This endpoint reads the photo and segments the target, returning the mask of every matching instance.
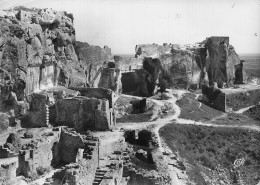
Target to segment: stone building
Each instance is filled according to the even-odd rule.
[[[67,98],[63,99],[57,101],[56,106],[56,124],[68,126],[76,129],[77,130],[107,130],[112,129],[115,125],[116,120],[115,114],[115,110],[109,106],[109,101],[106,99],[101,99],[82,97],[75,97],[71,98]]]

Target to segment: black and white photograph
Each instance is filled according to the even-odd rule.
[[[0,0],[0,185],[260,185],[260,0]]]

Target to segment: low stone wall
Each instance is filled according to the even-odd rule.
[[[206,98],[206,100],[202,100],[203,102],[212,107],[216,109],[224,112],[227,111],[234,111],[254,105],[260,102],[260,86],[253,86],[243,85],[239,86],[236,88],[216,89],[203,85],[202,86],[202,93]]]

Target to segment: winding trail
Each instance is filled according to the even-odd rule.
[[[181,109],[176,103],[176,101],[182,98],[183,94],[188,93],[188,91],[182,90],[170,90],[168,89],[169,94],[167,94],[170,98],[167,100],[157,100],[149,98],[148,99],[152,101],[156,104],[160,106],[162,106],[166,103],[170,103],[171,104],[173,113],[163,118],[160,118],[154,121],[146,122],[131,123],[122,125],[120,125],[121,128],[130,129],[142,129],[147,128],[153,132],[154,132],[155,136],[158,141],[159,146],[159,150],[163,153],[168,153],[168,154],[172,153],[172,152],[162,138],[160,138],[159,132],[160,128],[161,128],[167,124],[171,123],[172,124],[184,124],[197,125],[215,127],[238,128],[251,130],[260,132],[260,127],[256,126],[248,125],[219,125],[211,123],[211,121],[221,118],[226,116],[226,114],[222,114],[222,115],[214,118],[209,121],[205,122],[203,122],[191,120],[179,118],[181,113]],[[172,165],[169,164],[169,160],[172,163],[176,163],[176,160],[171,159],[168,155],[163,155],[164,159],[164,162],[169,165],[168,166],[172,182],[172,184],[177,185],[182,185],[186,184],[186,180],[189,178],[184,174],[177,168]],[[126,95],[130,98],[132,96]],[[181,173],[181,179],[179,178]],[[243,110],[239,112],[239,113],[244,111]]]

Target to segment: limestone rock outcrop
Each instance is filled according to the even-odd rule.
[[[206,69],[208,76],[209,81],[209,85],[212,86],[215,81],[220,89],[221,88],[225,86],[225,84],[229,85],[233,85],[234,82],[239,83],[243,83],[245,77],[242,66],[241,67],[241,62],[233,46],[229,44],[229,37],[211,37],[206,40],[205,47],[207,48],[208,54],[206,64]]]
[[[0,68],[1,68],[9,72],[13,81],[22,80],[26,85],[25,93],[27,94],[32,92],[41,87],[43,88],[49,85],[76,86],[84,86],[86,79],[84,71],[79,62],[75,49],[75,30],[73,24],[73,16],[64,11],[57,11],[50,9],[30,9],[22,7],[17,7],[11,10],[2,11],[0,15]]]
[[[135,56],[136,58],[140,57],[144,57],[159,56],[161,54],[169,53],[171,51],[172,45],[170,44],[164,43],[163,45],[153,44],[146,44],[136,45],[135,50],[135,54],[136,52]]]
[[[76,44],[76,52],[81,63],[85,71],[87,79],[87,83],[89,83],[94,79],[100,68],[104,66],[108,61],[113,61],[113,56],[109,47],[105,46],[102,48],[98,46],[92,46],[85,42],[81,42],[77,41]]]
[[[160,55],[159,60],[160,58],[162,68],[161,71],[160,78],[160,82],[162,81],[166,81],[166,85],[168,89],[170,87],[181,88],[185,88],[183,89],[189,88],[190,83],[198,83],[197,79],[196,78],[195,73],[198,68],[196,63],[194,54],[191,51],[187,50],[182,50],[172,49],[171,53],[169,54],[164,54]]]

